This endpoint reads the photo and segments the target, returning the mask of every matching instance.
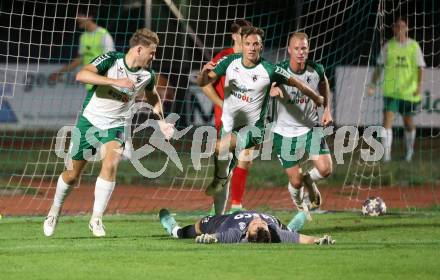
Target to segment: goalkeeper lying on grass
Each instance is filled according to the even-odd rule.
[[[283,224],[275,217],[268,214],[251,211],[238,211],[231,214],[218,216],[207,216],[202,218],[194,224],[181,228],[167,209],[162,209],[159,214],[160,222],[170,235],[175,238],[195,238],[196,243],[241,243],[245,242],[266,243],[291,243],[306,244],[329,245],[336,243],[329,235],[325,235],[322,238],[300,234],[296,231],[302,229],[306,219],[304,212],[299,212],[287,226]]]

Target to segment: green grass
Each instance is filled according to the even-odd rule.
[[[154,215],[109,216],[105,218],[108,237],[100,239],[92,238],[87,227],[88,217],[62,217],[56,233],[52,238],[45,238],[42,233],[42,217],[20,218],[7,217],[0,220],[0,279],[201,279],[205,280],[212,279],[397,279],[439,279],[440,222],[438,218],[439,212],[430,212],[369,218],[365,218],[355,213],[339,213],[315,215],[314,221],[306,225],[305,234],[321,235],[330,232],[338,242],[334,247],[321,247],[312,245],[273,244],[249,245],[251,244],[209,245],[194,244],[193,240],[174,240],[165,235],[163,230]],[[191,223],[196,220],[196,216],[178,215],[177,220],[182,224]],[[286,223],[290,216],[286,213],[275,213]]]

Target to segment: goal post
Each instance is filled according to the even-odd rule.
[[[143,147],[151,152],[143,156],[137,165],[127,159],[119,164],[117,183],[107,213],[138,213],[155,211],[162,207],[185,211],[209,211],[213,199],[204,195],[204,191],[212,179],[213,161],[206,136],[199,128],[213,125],[213,106],[196,84],[195,77],[206,62],[222,49],[232,45],[230,26],[235,19],[245,19],[265,31],[263,57],[274,63],[288,58],[288,35],[294,31],[306,32],[310,39],[310,59],[323,65],[332,90],[333,133],[327,137],[334,164],[333,176],[318,183],[325,202],[323,209],[332,210],[360,209],[363,200],[372,195],[381,196],[389,209],[429,209],[440,205],[440,165],[435,158],[440,147],[439,42],[438,37],[440,8],[436,0],[366,1],[339,1],[224,0],[216,1],[194,0],[171,0],[83,1],[78,4],[66,1],[1,1],[0,44],[0,215],[45,215],[51,204],[58,176],[65,169],[70,133],[61,128],[74,126],[86,94],[84,86],[75,81],[75,71],[67,73],[54,82],[49,76],[77,56],[81,29],[76,22],[78,10],[83,7],[95,12],[96,23],[107,29],[113,38],[117,51],[126,52],[131,34],[137,29],[147,26],[158,34],[160,42],[152,67],[156,73],[157,87],[162,99],[166,116],[173,117],[181,137],[170,141],[171,152],[154,145],[155,136],[151,128],[140,129],[132,136],[134,150]],[[421,110],[416,118],[417,134],[414,159],[409,164],[401,160],[404,152],[404,135],[401,117],[396,115],[393,146],[394,160],[390,163],[365,160],[360,152],[370,149],[364,134],[369,127],[382,125],[382,96],[379,91],[373,98],[365,93],[381,47],[392,37],[391,24],[400,15],[409,19],[409,36],[419,42],[426,62]],[[273,152],[267,158],[257,158],[250,169],[243,204],[247,209],[264,208],[295,211],[287,189],[287,177]],[[99,160],[89,163],[80,181],[67,199],[63,211],[67,214],[90,213],[92,204],[94,184],[100,169]],[[134,116],[132,130],[150,118],[150,110],[141,110]],[[350,131],[359,138],[348,147]],[[312,166],[309,160],[301,164],[305,171]],[[374,132],[370,139],[380,140]],[[343,139],[335,139],[339,131]]]

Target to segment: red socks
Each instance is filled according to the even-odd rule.
[[[233,171],[233,173],[231,181],[231,200],[232,205],[241,205],[244,192],[246,184],[248,172],[248,170],[239,167],[235,167]]]

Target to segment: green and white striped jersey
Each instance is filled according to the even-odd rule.
[[[135,69],[130,69],[125,62],[125,54],[117,52],[110,52],[99,56],[91,62],[98,70],[98,74],[115,79],[129,78],[135,85],[134,91],[131,91],[112,86],[95,86],[89,91],[83,105],[83,116],[89,120],[94,126],[100,129],[108,129],[125,125],[131,116],[131,108],[134,104],[136,95],[146,90],[153,90],[155,83],[155,78],[154,71],[150,69],[139,68]]]
[[[284,95],[284,99],[277,98],[276,102],[277,108],[275,118],[275,122],[272,131],[285,137],[296,137],[307,133],[311,128],[317,124],[318,120],[318,113],[314,102],[309,97],[305,95],[296,88],[286,85],[280,85]],[[303,72],[297,73],[293,72],[290,66],[288,59],[277,64],[277,66],[282,68],[291,75],[305,82],[313,89],[318,91],[318,85],[324,78],[324,69],[322,65],[311,61],[307,61],[305,69]]]
[[[218,76],[225,76],[224,93],[224,101],[222,111],[222,115],[223,131],[229,132],[236,128],[250,125],[254,125],[260,128],[264,128],[264,118],[266,114],[271,83],[276,82],[282,84],[286,83],[290,76],[285,70],[261,58],[259,63],[253,67],[247,67],[242,64],[242,54],[232,54],[221,59],[213,70]]]

